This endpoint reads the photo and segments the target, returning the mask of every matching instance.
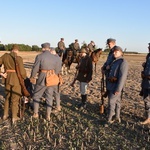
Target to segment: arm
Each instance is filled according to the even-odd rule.
[[[92,80],[93,68],[92,62],[91,58],[88,59],[87,70],[88,68],[87,77],[87,83]]]
[[[115,94],[119,94],[122,90],[126,80],[128,72],[128,63],[124,60],[120,66],[119,75],[119,77],[117,85],[115,92]]]
[[[38,72],[39,72],[40,66],[40,60],[39,55],[37,56],[36,57],[32,70],[31,74],[31,78],[35,77]]]
[[[23,59],[19,56],[18,55],[17,60],[19,65],[20,73],[23,79],[26,79],[27,76],[26,71],[23,64]]]

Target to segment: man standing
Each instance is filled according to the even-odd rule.
[[[108,100],[109,110],[108,119],[108,123],[114,123],[113,116],[116,115],[116,119],[120,122],[121,122],[120,116],[121,102],[121,96],[124,85],[127,77],[128,69],[128,64],[126,60],[124,59],[122,55],[123,55],[122,48],[118,46],[115,46],[113,54],[115,59],[111,64],[109,67],[110,67],[110,70],[108,75],[106,79],[107,80],[107,84]]]
[[[80,83],[80,87],[81,99],[82,102],[79,104],[79,108],[82,108],[80,107],[84,108],[86,107],[87,95],[87,88],[88,84],[92,79],[92,75],[93,71],[92,62],[91,58],[85,53],[87,53],[85,48],[82,48],[80,52],[81,58],[81,59],[78,66],[77,65],[78,72],[77,79]]]
[[[142,75],[142,85],[141,83],[142,88],[143,98],[145,105],[145,110],[147,117],[145,121],[140,123],[143,124],[150,124],[150,42],[148,48],[149,52],[148,55],[146,57],[146,63],[145,61],[142,65],[144,69],[143,68]]]
[[[43,53],[40,54],[36,56],[35,63],[34,63],[30,78],[31,82],[34,81],[34,77],[35,77],[37,73],[39,73],[36,85],[35,86],[34,92],[33,94],[34,112],[33,116],[34,118],[38,118],[39,114],[39,103],[41,98],[44,93],[45,95],[46,102],[47,108],[46,118],[49,122],[50,120],[50,116],[53,103],[53,95],[54,91],[57,87],[57,85],[55,86],[46,86],[45,82],[46,78],[46,73],[49,71],[53,72],[58,75],[60,73],[61,69],[61,62],[60,58],[50,53],[50,44],[48,43],[44,43],[41,45]]]
[[[108,46],[110,50],[106,61],[102,67],[102,72],[104,73],[105,71],[105,75],[108,70],[109,72],[110,66],[110,65],[114,59],[114,55],[113,52],[114,54],[114,49],[116,44],[116,40],[112,38],[108,38],[110,39],[107,39],[106,43]]]
[[[14,44],[12,48],[12,50],[10,54],[6,53],[2,56],[0,58],[0,64],[3,64],[5,69],[6,74],[7,73],[7,78],[5,80],[5,92],[6,96],[4,104],[4,113],[3,120],[6,120],[9,116],[9,103],[11,103],[12,119],[12,123],[14,123],[18,120],[19,120],[18,116],[17,116],[19,108],[19,100],[22,94],[21,92],[21,88],[18,77],[16,73],[15,66],[15,59],[17,59],[19,66],[21,77],[24,79],[26,79],[26,72],[23,64],[23,60],[22,57],[18,56],[17,57],[19,50],[19,46],[15,44]],[[6,76],[2,75],[5,77],[6,77]]]
[[[59,42],[58,43],[58,49],[60,56],[61,58],[63,53],[64,56],[66,48],[65,46],[64,39],[65,38],[61,38]]]

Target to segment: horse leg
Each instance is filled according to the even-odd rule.
[[[64,75],[64,65],[62,65],[61,72],[62,75]]]
[[[68,68],[66,64],[65,65],[65,75],[68,75]]]
[[[69,62],[68,67],[68,73],[72,72],[70,70],[70,68],[71,64]]]
[[[96,62],[95,64],[95,75],[96,73]]]

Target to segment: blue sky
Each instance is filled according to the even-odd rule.
[[[127,51],[132,51],[148,53],[147,47],[150,40],[150,1],[148,0],[106,0],[40,0],[0,0],[1,11],[0,16],[0,39],[3,44],[14,43],[33,45],[37,45],[39,46],[44,42],[50,42],[52,47],[56,47],[59,40],[62,36],[65,40],[66,47],[76,39],[78,39],[80,46],[84,41],[88,44],[92,39],[98,47],[105,49],[106,43],[107,38],[115,38],[118,46],[119,44],[123,49],[127,47]]]

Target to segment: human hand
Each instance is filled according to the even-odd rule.
[[[118,95],[120,93],[117,91],[113,94]]]
[[[106,70],[109,70],[110,68],[110,66],[108,64],[106,67]]]
[[[7,78],[7,73],[0,73],[1,76],[5,78]]]
[[[33,76],[32,78],[31,76],[30,81],[32,84],[36,84],[36,80]]]
[[[142,66],[145,67],[145,63],[146,65],[145,61],[143,64],[142,62]]]

